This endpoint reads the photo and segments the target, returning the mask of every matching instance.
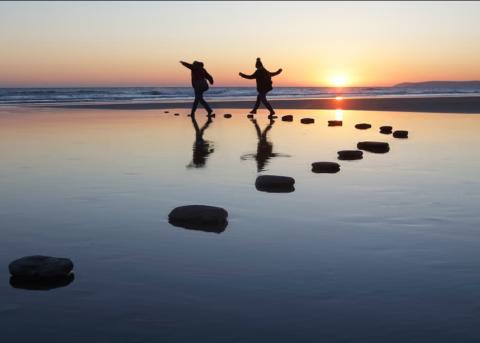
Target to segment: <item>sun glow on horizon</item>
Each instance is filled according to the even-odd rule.
[[[329,77],[329,81],[330,85],[331,85],[338,88],[343,87],[345,87],[347,83],[347,78],[345,74],[341,73],[337,74],[333,74],[333,75]]]

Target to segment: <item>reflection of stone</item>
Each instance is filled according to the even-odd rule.
[[[340,120],[329,120],[328,122],[328,126],[342,126],[343,124],[344,123]]]
[[[398,138],[408,138],[408,131],[402,130],[398,130],[393,132],[393,137]]]
[[[67,286],[74,281],[74,275],[75,274],[71,273],[67,275],[62,277],[42,279],[13,276],[10,279],[10,284],[13,288],[29,290],[49,290],[53,289]]]
[[[226,114],[224,114],[224,118],[232,118],[232,115],[228,113]]]
[[[359,150],[343,150],[337,152],[338,154],[338,159],[341,160],[355,160],[362,159],[363,157],[363,152]]]
[[[361,124],[357,124],[356,123],[355,128],[363,130],[371,128],[371,124],[365,123],[359,123]]]
[[[312,118],[302,118],[301,121],[302,124],[310,124],[314,123],[314,119]]]
[[[282,121],[286,121],[289,122],[293,121],[293,115],[285,115],[281,117]]]
[[[368,151],[374,153],[385,153],[389,151],[389,144],[385,142],[363,141],[365,142],[360,142],[356,145],[358,149]]]
[[[392,126],[381,126],[380,129],[380,133],[385,134],[391,134],[392,132]]]
[[[317,173],[336,173],[340,171],[340,166],[338,163],[334,162],[315,162],[313,163],[312,164],[312,172]]]
[[[185,206],[181,206],[176,208],[171,211],[168,217],[169,221],[172,225],[195,230],[220,233],[224,231],[228,223],[227,219],[228,213],[225,209],[218,207],[203,205],[189,205]]]
[[[257,177],[255,184],[256,189],[260,191],[278,193],[286,193],[295,191],[294,186],[295,180],[291,177],[286,176],[266,175],[262,175]]]
[[[45,279],[52,278],[64,277],[70,273],[73,268],[73,264],[71,260],[66,258],[60,258],[38,255],[29,256],[18,259],[10,263],[9,270],[12,276],[27,278]]]

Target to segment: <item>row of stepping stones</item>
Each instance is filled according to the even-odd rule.
[[[219,207],[203,205],[189,205],[177,207],[171,211],[168,217],[169,221],[172,225],[188,229],[219,233],[223,232],[226,228],[228,224],[228,212],[224,209]],[[288,176],[268,175],[261,175],[256,178],[255,186],[257,190],[265,192],[278,193],[293,192],[295,182],[294,178]],[[360,159],[364,156],[362,150],[374,153],[385,153],[389,151],[389,144],[385,142],[362,141],[357,144],[358,150],[344,150],[338,151],[338,160],[351,160]],[[336,173],[340,171],[340,165],[335,162],[314,162],[312,165],[312,172],[319,173]],[[392,126],[382,126],[379,131],[382,133],[392,132]],[[360,129],[366,129],[371,128],[371,124],[362,123],[355,126]],[[408,138],[408,131],[398,131],[403,132],[400,136],[403,138]],[[287,121],[293,120],[293,116],[283,116],[282,119],[287,117]]]
[[[69,285],[74,280],[73,263],[71,259],[39,255],[33,255],[20,258],[10,263],[9,270],[11,275],[10,282],[12,287],[31,290],[48,290]],[[187,229],[218,233],[224,232],[228,224],[228,212],[224,209],[219,207],[203,205],[189,205],[177,207],[168,214],[169,224]],[[288,176],[268,175],[261,175],[256,178],[255,186],[257,190],[272,193],[281,193],[294,192],[295,179]],[[363,150],[374,153],[385,153],[389,151],[389,144],[385,142],[362,141],[357,144],[357,150],[344,150],[338,151],[338,160],[357,160],[363,158]],[[312,173],[336,173],[340,171],[340,166],[337,162],[312,162]],[[399,130],[393,132],[393,136],[399,138],[408,138],[408,131]],[[382,126],[379,132],[383,134],[391,134],[393,128],[389,126]],[[354,126],[358,129],[364,130],[371,128],[370,124],[362,123]],[[288,115],[281,118],[285,121],[292,121],[294,116]],[[303,122],[313,122],[313,118],[301,118]],[[232,114],[226,114],[225,117],[230,118]]]

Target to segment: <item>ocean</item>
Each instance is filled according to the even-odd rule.
[[[85,102],[146,101],[178,101],[193,99],[193,91],[191,87],[83,87],[81,88],[0,88],[0,104],[30,104],[53,103]],[[342,89],[326,87],[277,87],[269,94],[269,98],[330,98],[338,96],[346,97],[417,96],[429,96],[480,95],[480,87],[476,86],[452,87],[407,87],[351,87]],[[250,99],[256,96],[256,89],[252,87],[213,87],[205,94],[205,98],[211,100]]]

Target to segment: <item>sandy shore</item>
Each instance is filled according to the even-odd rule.
[[[346,98],[341,100],[331,99],[303,99],[271,100],[273,107],[277,109],[331,109],[358,110],[385,111],[420,112],[447,113],[480,113],[480,97],[470,96],[465,96],[461,97],[423,97],[385,98]],[[94,103],[49,105],[49,107],[71,108],[84,109],[106,109],[129,110],[178,108],[190,108],[191,101],[186,102],[148,102],[126,103]],[[222,100],[220,101],[211,101],[212,107],[221,108],[242,108],[249,109],[253,106],[253,101],[237,100]]]

